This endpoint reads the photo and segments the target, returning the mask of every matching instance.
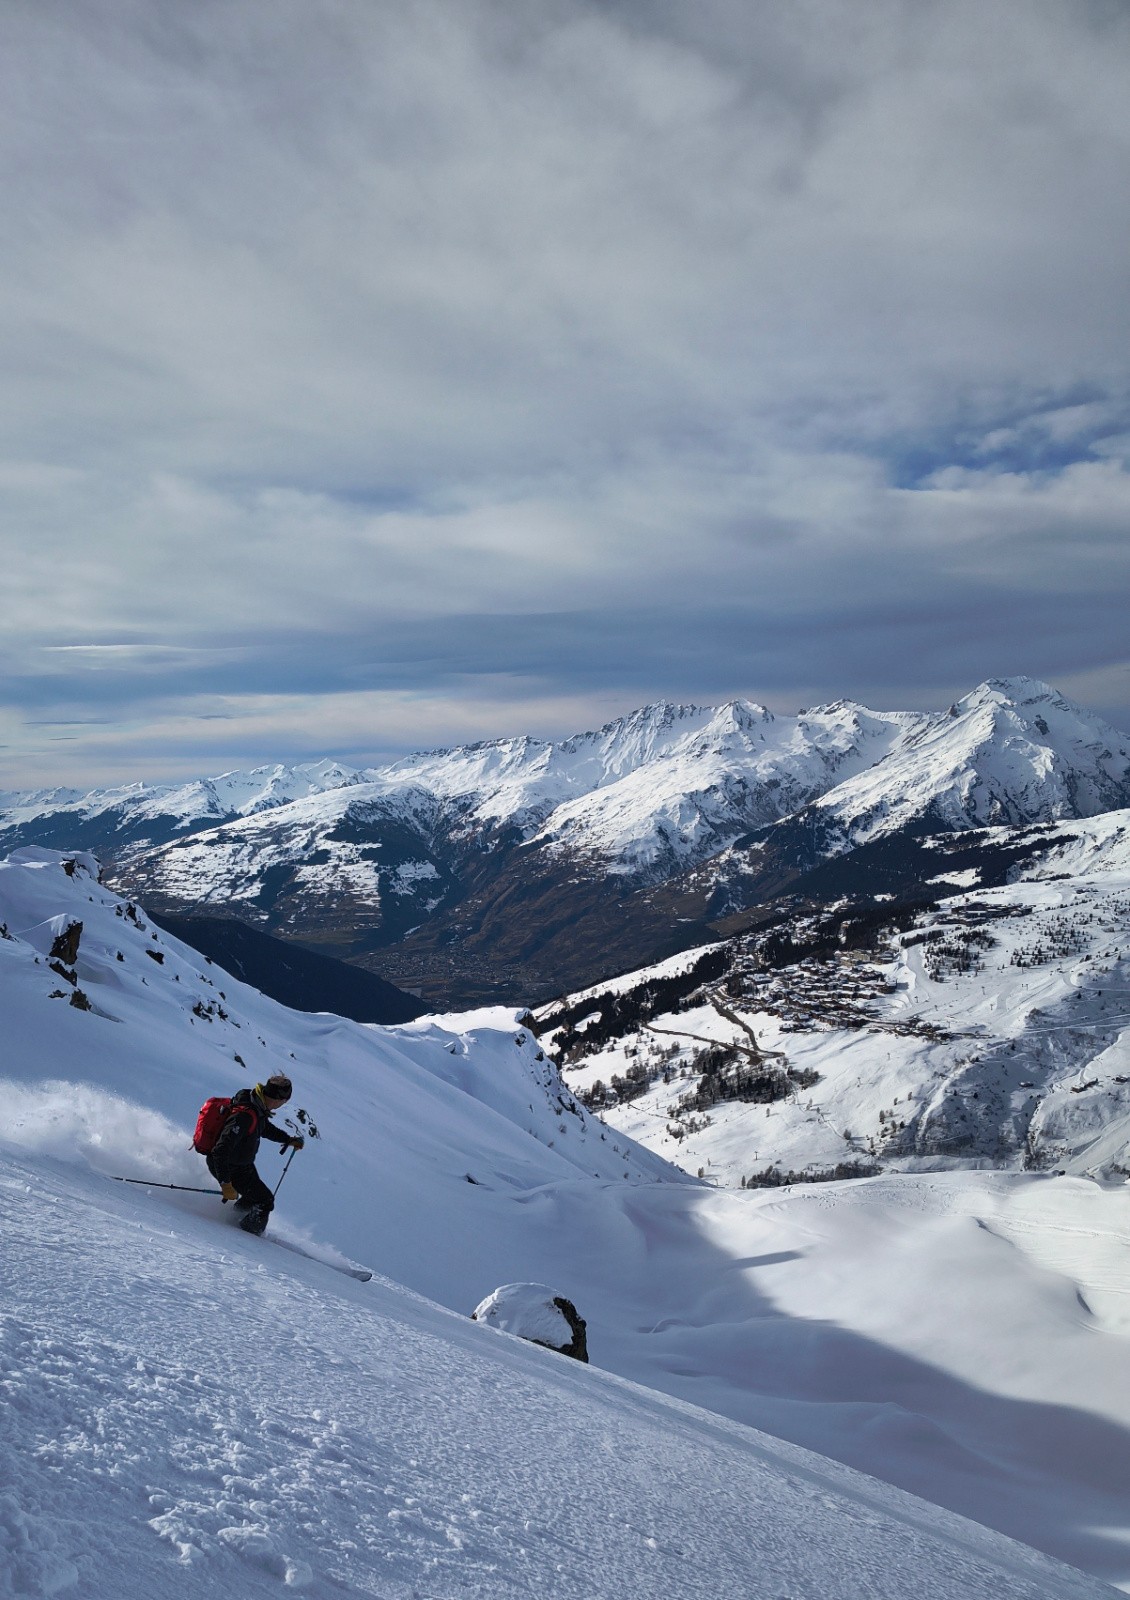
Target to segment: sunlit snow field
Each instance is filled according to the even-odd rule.
[[[6,1042],[0,1160],[3,1433],[0,1437],[0,1572],[11,1593],[117,1594],[189,1595],[301,1586],[324,1595],[716,1595],[784,1597],[1087,1595],[1130,1580],[1130,1355],[1125,1288],[1130,1192],[1080,1178],[985,1172],[922,1173],[784,1192],[718,1190],[691,1180],[578,1109],[531,1035],[504,1012],[429,1020],[389,1030],[289,1012],[235,982],[49,852],[30,852],[0,867],[0,987]],[[318,1134],[288,1169],[273,1230],[323,1261],[242,1236],[211,1197],[116,1184],[114,1176],[204,1185],[203,1163],[187,1147],[197,1106],[282,1064]],[[549,1282],[587,1318],[591,1369],[470,1323],[467,1313],[498,1284]],[[70,920],[84,921],[75,974],[93,1009],[74,1008],[46,953]],[[993,1527],[1093,1574],[1075,1577],[985,1530]],[[356,1284],[328,1263],[362,1261],[379,1277]],[[260,1162],[273,1184],[282,1166],[271,1149]]]

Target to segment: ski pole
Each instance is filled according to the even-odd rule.
[[[215,1195],[219,1195],[222,1191],[217,1189],[178,1185],[171,1183],[162,1183],[148,1180],[120,1177],[116,1175],[108,1175],[114,1181],[151,1187],[159,1187],[186,1192],[192,1192]]]
[[[280,1178],[273,1191],[273,1195],[277,1195],[278,1190],[285,1176],[296,1151],[296,1147],[292,1147]]]

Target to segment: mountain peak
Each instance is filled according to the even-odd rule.
[[[764,725],[773,723],[776,719],[774,713],[760,703],[746,700],[736,699],[726,703],[718,708],[713,719],[715,723],[726,725],[742,731],[760,730]]]
[[[1083,710],[1044,681],[1024,675],[989,678],[956,703],[959,710],[989,704],[1022,707],[1048,703],[1068,706],[1077,711]]]
[[[985,680],[940,717],[934,717],[895,754],[825,793],[817,804],[826,815],[835,815],[843,836],[857,842],[894,832],[916,820],[932,819],[939,828],[956,830],[987,824],[1018,824],[1086,817],[1130,803],[1130,739],[1041,680],[1023,675]]]

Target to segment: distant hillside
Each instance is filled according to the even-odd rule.
[[[410,1021],[426,1012],[423,1002],[370,972],[281,939],[229,918],[153,916],[151,921],[264,994],[298,1011],[329,1012],[363,1023],[390,1025]]]
[[[730,939],[553,1002],[535,1013],[539,1035],[560,1062],[572,1090],[612,1126],[717,1185],[753,1187],[974,1164],[1030,1171],[1064,1171],[1120,1182],[1130,1168],[1130,809],[1072,822],[919,837],[894,864],[881,859],[890,839],[860,848],[872,865],[870,892],[850,901],[829,891],[822,911],[811,903],[778,913]],[[913,866],[921,889],[917,898],[898,897],[886,887]]]

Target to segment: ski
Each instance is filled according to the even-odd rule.
[[[328,1260],[274,1234],[258,1235],[267,1241],[290,1251],[306,1259],[329,1268],[360,1282],[368,1282],[375,1276],[371,1270],[345,1261],[339,1262]]]
[[[316,1263],[326,1266],[360,1282],[370,1282],[374,1275],[371,1270],[344,1260],[337,1262],[329,1260],[275,1234],[265,1235],[268,1241]],[[143,1179],[128,1178],[110,1174],[111,1180],[153,1188],[159,1188],[220,1196],[221,1191],[217,1189],[207,1189]],[[250,1233],[249,1237],[265,1237]]]

